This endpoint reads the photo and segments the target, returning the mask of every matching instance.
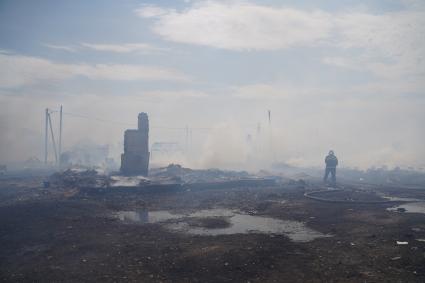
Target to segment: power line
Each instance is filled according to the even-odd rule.
[[[116,121],[107,119],[100,118],[88,115],[78,113],[64,112],[63,111],[63,115],[66,115],[85,119],[98,121],[99,122],[110,123],[128,126],[133,126],[136,124],[134,123],[129,123],[120,121]],[[178,127],[158,126],[153,126],[150,128],[156,129],[177,130],[186,130],[186,127]],[[192,128],[192,127],[189,129],[196,130],[210,130],[213,128],[209,127],[196,127]]]
[[[136,123],[130,123],[126,122],[107,119],[105,119],[89,115],[78,113],[67,112],[63,112],[63,115],[66,115],[85,119],[92,120],[105,123],[116,124],[125,126],[132,127],[136,125]],[[164,126],[155,125],[151,126],[152,129],[173,130],[177,130],[186,131],[186,127],[174,127]],[[191,130],[200,131],[209,131],[214,129],[214,127],[190,127]],[[257,128],[257,125],[251,125],[246,124],[243,128],[247,128],[245,129],[252,128]],[[49,109],[49,113],[52,113],[59,112],[59,110],[53,110]]]
[[[117,121],[109,120],[96,117],[86,115],[82,114],[66,112],[63,112],[64,115],[67,115],[75,117],[87,119],[91,120],[95,120],[101,122],[118,124],[128,126],[133,126],[136,124],[134,123],[129,123]]]

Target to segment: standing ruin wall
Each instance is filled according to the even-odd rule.
[[[121,173],[125,175],[140,175],[147,176],[148,174],[150,152],[149,151],[149,124],[148,115],[142,112],[138,116],[138,129],[130,129],[125,131],[124,138],[124,152],[121,156]]]

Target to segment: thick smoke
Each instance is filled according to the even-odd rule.
[[[186,167],[203,168],[213,167],[254,170],[269,168],[274,162],[303,167],[323,167],[323,159],[328,150],[333,149],[341,160],[341,166],[364,168],[387,165],[390,169],[396,166],[407,167],[424,167],[423,131],[419,131],[421,118],[424,114],[421,103],[408,104],[401,98],[388,98],[384,108],[379,100],[347,100],[328,102],[315,101],[315,105],[306,103],[312,97],[294,97],[272,109],[271,124],[266,117],[271,102],[247,101],[240,107],[239,98],[219,98],[187,99],[188,103],[177,106],[174,100],[164,100],[160,103],[147,103],[139,99],[139,95],[107,96],[92,94],[83,95],[77,99],[70,95],[48,96],[38,95],[35,101],[31,95],[0,96],[2,113],[0,124],[2,134],[0,138],[0,163],[24,162],[33,157],[43,159],[44,125],[44,108],[56,109],[62,103],[65,112],[82,113],[90,117],[101,117],[102,121],[67,115],[64,116],[64,152],[84,140],[100,145],[108,145],[110,149],[109,156],[119,163],[125,129],[136,127],[138,112],[148,112],[151,124],[150,137],[151,149],[154,142],[176,143],[181,149],[171,156],[163,156],[160,160],[153,158],[153,165],[163,166],[169,163],[180,163]],[[57,112],[52,115],[55,130],[58,126]],[[198,106],[205,100],[211,105],[206,109]],[[50,161],[53,161],[53,153],[49,151]],[[188,137],[186,124],[190,132]],[[362,115],[357,110],[362,108]]]

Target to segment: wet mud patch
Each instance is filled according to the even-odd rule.
[[[214,217],[196,218],[190,218],[187,222],[187,224],[191,227],[195,227],[209,229],[218,229],[227,228],[231,226],[231,222],[230,222],[228,217],[218,216]]]
[[[211,209],[207,210],[200,210],[195,212],[183,214],[173,214],[168,211],[148,211],[144,210],[138,211],[121,211],[115,214],[115,217],[122,221],[129,223],[137,223],[141,224],[158,223],[168,230],[174,232],[194,235],[209,236],[244,234],[270,234],[285,235],[295,242],[308,242],[317,238],[330,237],[331,235],[321,233],[306,226],[303,222],[287,220],[283,220],[270,217],[249,215],[241,212],[227,209]]]
[[[272,188],[239,188],[199,190],[192,186],[191,191],[176,190],[165,193],[148,193],[137,188],[110,188],[111,193],[82,193],[70,198],[63,196],[72,189],[52,187],[44,189],[23,180],[22,188],[16,186],[3,190],[0,208],[0,281],[7,282],[283,282],[425,282],[425,271],[424,267],[425,231],[423,214],[389,212],[386,208],[402,204],[399,198],[396,203],[371,204],[318,202],[304,197],[305,190],[285,185]],[[241,234],[195,235],[187,231],[221,232],[240,227],[234,224],[238,214],[277,220],[288,219],[297,220],[305,226],[335,236],[304,243],[289,241],[289,231],[281,235],[269,232],[258,232],[263,228],[253,227],[256,218],[249,218],[248,232]],[[228,218],[231,226],[214,228],[189,226],[191,220],[211,217]],[[400,188],[392,190],[381,188],[383,193],[401,197],[425,199],[423,191]],[[219,215],[216,211],[211,215],[211,208],[231,208]],[[179,223],[188,225],[180,230],[171,230],[172,226]],[[397,245],[396,241],[408,242],[408,245]],[[287,199],[283,205],[275,200]],[[148,213],[136,210],[141,208],[148,209]],[[315,189],[320,186],[313,185],[307,189]],[[261,223],[268,221],[260,218]]]
[[[395,212],[404,213],[414,213],[425,214],[425,202],[410,202],[412,203],[407,203],[403,204],[393,207],[387,208],[387,210]]]

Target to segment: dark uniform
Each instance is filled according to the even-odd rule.
[[[332,184],[335,185],[336,181],[336,168],[338,164],[338,160],[333,151],[330,151],[328,155],[327,155],[325,159],[326,166],[324,180],[326,183],[328,178],[329,173],[331,173]]]

